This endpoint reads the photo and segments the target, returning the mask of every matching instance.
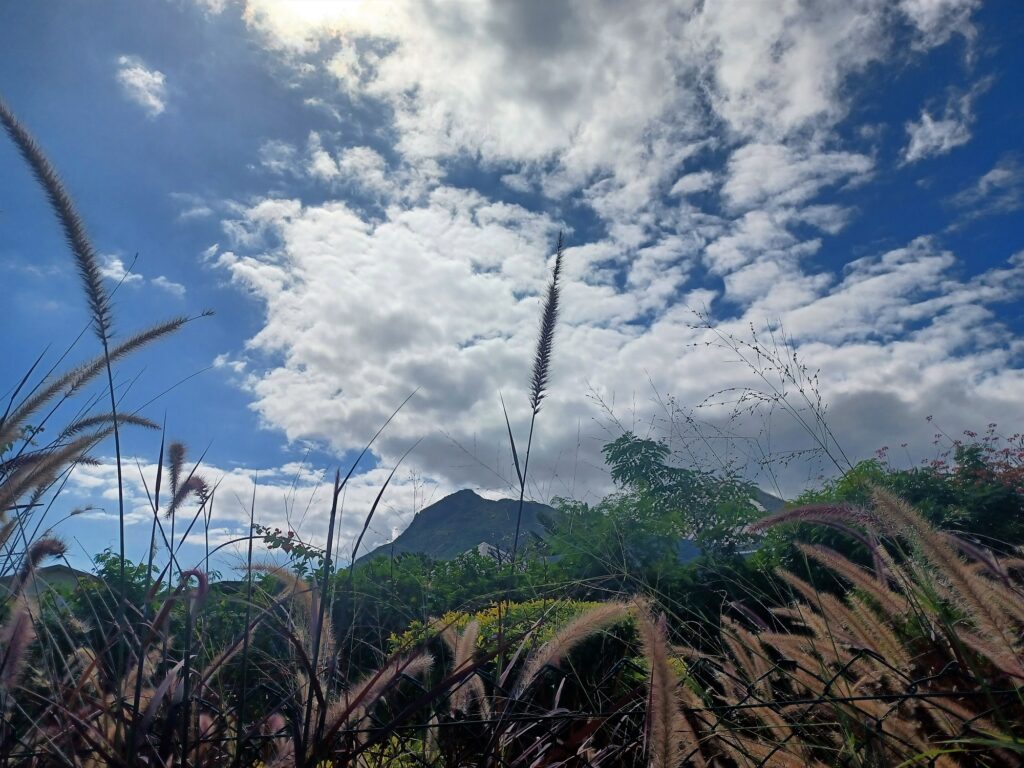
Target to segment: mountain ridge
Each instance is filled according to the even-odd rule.
[[[419,553],[436,560],[452,559],[485,543],[504,552],[510,551],[514,537],[519,502],[515,499],[486,499],[470,489],[462,489],[451,494],[419,511],[409,526],[391,542],[379,546],[354,560],[356,565],[364,564],[378,557],[412,553]],[[546,539],[548,525],[558,517],[558,511],[545,503],[526,501],[523,506],[520,548],[532,538]],[[769,513],[779,511],[786,504],[783,500],[755,487],[753,500]]]
[[[519,502],[515,499],[486,499],[470,489],[462,489],[420,510],[408,527],[391,542],[380,546],[356,559],[355,564],[359,565],[382,555],[420,553],[435,559],[451,559],[485,542],[506,552],[510,550],[514,538]],[[558,515],[557,511],[548,505],[537,502],[526,501],[523,505],[520,547],[533,536],[542,538],[546,535],[545,523]]]

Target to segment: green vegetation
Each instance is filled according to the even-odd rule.
[[[158,428],[144,417],[119,410],[110,367],[128,354],[182,328],[188,320],[176,318],[114,344],[110,339],[111,309],[82,222],[40,149],[1,103],[0,120],[37,175],[73,250],[103,354],[68,373],[21,379],[0,422],[0,575],[4,580],[0,635],[0,759],[5,765],[372,766],[766,766],[1017,765],[1024,755],[1024,558],[1024,447],[1021,436],[967,433],[934,462],[910,469],[892,467],[881,457],[849,467],[840,477],[783,509],[763,510],[764,496],[734,472],[708,472],[676,466],[667,444],[626,432],[604,447],[616,491],[594,505],[556,498],[551,512],[525,503],[531,446],[555,344],[561,240],[545,305],[529,391],[532,425],[521,456],[508,429],[519,485],[512,540],[495,542],[511,555],[492,559],[474,551],[476,533],[430,555],[390,548],[348,568],[332,560],[338,500],[349,477],[335,476],[326,548],[276,529],[253,528],[253,536],[289,557],[286,566],[249,566],[240,581],[211,581],[212,573],[180,562],[174,534],[211,515],[215,490],[188,464],[183,443],[162,444],[152,502],[151,547],[144,563],[126,560],[123,546],[95,556],[95,577],[42,581],[43,563],[64,557],[64,545],[44,524],[40,504],[59,496],[63,478],[122,427]],[[88,406],[63,428],[50,424],[59,406],[105,375],[111,410],[93,415]]]
[[[878,457],[861,462],[843,476],[819,491],[805,493],[797,503],[837,502],[866,503],[873,485],[886,487],[915,506],[935,525],[990,541],[1020,543],[1024,538],[1024,435],[1018,433],[1003,439],[996,432],[997,424],[989,424],[983,436],[969,430],[956,439],[938,431],[935,436],[936,445],[946,446],[935,459],[919,467],[895,468],[887,463],[888,448],[879,449]]]

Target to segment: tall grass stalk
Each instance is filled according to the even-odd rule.
[[[30,167],[37,180],[46,193],[49,202],[64,232],[66,241],[72,252],[88,301],[93,327],[102,347],[109,394],[111,419],[115,450],[118,493],[120,576],[122,595],[125,587],[124,559],[125,555],[124,501],[120,436],[117,415],[117,407],[110,353],[112,322],[110,300],[103,283],[102,271],[97,254],[86,232],[84,224],[56,171],[33,138],[0,99],[0,121]],[[123,595],[119,611],[119,621],[123,628],[125,621],[125,607]]]
[[[242,655],[241,659],[240,686],[238,697],[238,705],[235,730],[237,738],[241,739],[247,721],[248,681],[250,641],[250,633],[248,629],[252,620],[253,578],[253,547],[255,536],[255,513],[256,495],[258,484],[258,475],[254,475],[253,482],[253,491],[250,504],[246,562],[246,597]],[[236,749],[233,764],[237,768],[241,755],[241,749]]]
[[[529,402],[531,413],[528,437],[522,464],[516,445],[509,417],[503,398],[501,402],[507,430],[514,467],[519,485],[519,493],[515,529],[509,561],[509,582],[506,587],[505,602],[509,599],[512,583],[515,578],[517,560],[532,444],[537,416],[546,393],[549,377],[555,330],[559,308],[560,285],[559,281],[564,250],[564,233],[560,231],[557,238],[554,264],[544,303],[530,382]],[[504,649],[502,605],[499,601],[498,610],[498,649]],[[499,667],[504,666],[504,650],[499,650]]]
[[[545,299],[531,376],[529,402],[531,411],[529,431],[521,471],[519,469],[519,461],[506,411],[505,415],[519,486],[519,494],[516,525],[510,560],[514,572],[518,550],[530,459],[536,419],[547,391],[555,331],[559,310],[560,285],[559,281],[564,251],[564,234],[559,232],[556,246],[555,259]]]
[[[320,668],[319,662],[325,619],[328,615],[329,577],[330,579],[335,528],[338,512],[338,504],[341,491],[341,482],[340,469],[337,469],[332,488],[332,502],[329,517],[328,533],[321,579],[320,596],[317,615],[310,618],[314,622],[313,629],[312,654],[312,674],[317,674]],[[303,744],[307,743],[313,710],[313,692],[311,687],[305,705]],[[316,734],[322,730],[323,711],[317,721]]]

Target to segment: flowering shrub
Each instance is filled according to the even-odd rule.
[[[965,429],[960,437],[953,437],[940,430],[936,431],[933,442],[940,449],[936,456],[910,468],[899,468],[890,463],[890,450],[886,445],[878,450],[875,458],[860,462],[842,477],[828,484],[822,490],[803,494],[797,503],[815,503],[839,501],[864,504],[868,501],[873,486],[889,488],[920,510],[930,522],[944,529],[954,530],[982,540],[1014,545],[1024,543],[1024,433],[1001,437],[994,423],[988,425],[983,433]]]

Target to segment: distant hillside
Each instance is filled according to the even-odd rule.
[[[74,569],[62,564],[57,564],[38,568],[26,589],[27,594],[34,596],[44,592],[48,585],[56,587],[75,588],[82,581],[92,581],[98,579],[95,575]],[[0,578],[0,596],[7,596],[14,576],[10,575]]]
[[[753,497],[754,501],[762,507],[768,513],[773,513],[781,511],[786,505],[786,501],[759,488],[755,488]]]
[[[485,542],[506,551],[510,550],[515,533],[518,501],[511,499],[491,500],[483,498],[471,490],[465,489],[450,495],[420,511],[406,530],[391,543],[384,545],[357,559],[357,563],[365,562],[378,556],[412,552],[425,554],[434,559],[450,559]],[[558,514],[551,507],[541,503],[525,502],[523,510],[520,547],[535,536],[543,537],[546,532],[541,520]]]
[[[510,550],[515,530],[518,501],[511,499],[491,500],[483,498],[471,490],[465,489],[450,495],[420,511],[407,529],[392,542],[381,546],[357,559],[357,564],[367,562],[375,557],[406,553],[422,553],[436,560],[451,559],[485,542],[506,552]],[[547,532],[542,521],[553,520],[558,513],[548,505],[528,501],[524,505],[520,547],[533,538],[545,538]],[[778,511],[785,505],[784,501],[759,489],[755,489],[754,500],[770,513]],[[693,558],[698,551],[691,542],[684,542],[686,551],[685,561]]]

